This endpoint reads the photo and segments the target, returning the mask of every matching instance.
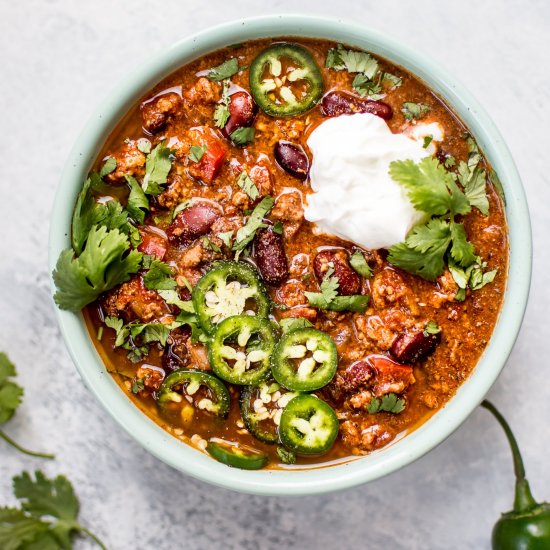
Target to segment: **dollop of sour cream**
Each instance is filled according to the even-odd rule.
[[[425,149],[420,138],[428,134],[417,130],[409,136],[400,133],[394,134],[382,118],[366,113],[330,118],[319,125],[311,134],[307,142],[313,156],[310,172],[310,182],[314,193],[308,195],[305,216],[308,221],[316,223],[319,232],[333,234],[369,249],[388,248],[404,240],[412,227],[424,219],[425,215],[414,208],[407,196],[406,190],[389,176],[390,162],[409,159],[416,162],[433,153],[433,145]],[[434,140],[441,140],[443,135],[434,128],[430,128]]]

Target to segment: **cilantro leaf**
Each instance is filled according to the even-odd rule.
[[[146,138],[141,138],[139,139],[138,139],[136,144],[139,151],[140,151],[145,154],[150,154],[152,145],[150,140]]]
[[[42,537],[49,529],[49,524],[32,517],[30,517],[21,510],[14,508],[0,507],[0,547],[4,550],[19,550],[26,543],[31,543]],[[59,546],[53,546],[54,550]]]
[[[226,247],[231,248],[232,244],[232,239],[234,232],[234,230],[228,230],[230,231],[219,233],[217,234],[218,238],[220,238]]]
[[[400,87],[402,84],[402,78],[387,72],[385,72],[382,77],[382,82],[384,83],[388,82],[390,86],[391,89],[395,89]]]
[[[201,238],[201,242],[204,249],[206,250],[210,250],[214,252],[221,253],[222,251],[220,247],[218,245],[211,241],[212,240],[206,235]]]
[[[450,252],[452,258],[459,266],[466,267],[476,262],[476,257],[473,245],[468,241],[464,225],[461,223],[452,222],[450,226],[451,231],[452,245]]]
[[[469,285],[472,290],[479,290],[487,284],[492,282],[496,275],[498,270],[496,269],[490,271],[484,272],[480,266],[476,266],[471,272],[469,280]]]
[[[214,120],[215,126],[219,128],[223,128],[226,124],[230,116],[229,105],[230,101],[229,90],[231,83],[229,80],[224,80],[223,84],[223,88],[222,95],[220,102],[216,106],[214,112]]]
[[[143,277],[143,281],[146,288],[150,290],[172,290],[176,288],[177,284],[173,277],[174,273],[173,269],[168,265],[160,260],[156,259],[152,261],[152,262],[147,272]]]
[[[6,423],[11,419],[21,403],[23,394],[23,388],[9,378],[16,377],[16,371],[15,366],[4,352],[0,352],[0,425]],[[0,429],[0,438],[13,447],[24,454],[42,458],[53,459],[55,455],[35,452],[22,447]]]
[[[255,134],[255,129],[251,127],[240,127],[231,133],[230,138],[233,143],[238,146],[242,146],[246,145],[250,143],[254,140]]]
[[[167,178],[172,166],[172,150],[166,146],[164,142],[160,142],[147,156],[146,161],[146,166],[145,175],[142,183],[142,187],[145,194],[152,195],[158,195],[164,190],[163,185],[167,182]]]
[[[384,97],[384,93],[379,81],[377,81],[370,79],[363,73],[358,73],[355,77],[352,83],[352,86],[357,93],[363,97],[367,97],[372,100],[378,100]]]
[[[406,119],[410,121],[414,119],[419,119],[425,116],[429,112],[431,111],[431,107],[428,105],[420,103],[408,102],[404,102],[401,111]]]
[[[128,197],[127,206],[128,213],[134,220],[140,224],[143,224],[145,217],[145,212],[149,210],[149,201],[142,188],[136,180],[136,179],[131,176],[126,175],[125,178],[130,188],[130,193]]]
[[[435,280],[443,272],[445,265],[445,254],[451,242],[451,231],[448,222],[437,218],[433,218],[425,224],[414,227],[404,242],[393,246],[389,249],[388,262],[408,272],[431,281]]]
[[[4,352],[0,352],[0,425],[10,420],[19,406],[21,402],[23,394],[23,389],[16,383],[8,379],[16,376],[16,371],[15,366]]]
[[[467,198],[456,185],[452,174],[446,171],[437,160],[431,157],[426,157],[416,164],[413,160],[393,161],[390,165],[390,177],[407,189],[409,198],[416,209],[431,215],[461,214],[469,213],[470,208]]]
[[[483,215],[487,215],[489,212],[489,203],[486,192],[486,174],[485,170],[481,170],[476,166],[472,171],[466,162],[463,161],[459,163],[458,170],[458,180],[463,187],[466,196],[471,206],[478,208]]]
[[[405,401],[394,393],[384,394],[381,398],[373,397],[368,405],[367,410],[370,414],[375,414],[379,412],[389,412],[395,414],[397,414],[403,411],[405,407]]]
[[[102,178],[107,175],[111,173],[116,169],[117,165],[117,160],[113,157],[108,157],[101,169],[99,173],[100,178]]]
[[[202,146],[198,145],[194,145],[190,147],[190,151],[188,155],[188,157],[192,162],[199,163],[204,155],[207,149],[206,145]]]
[[[195,312],[191,301],[186,301],[182,300],[177,290],[173,289],[174,290],[159,290],[158,293],[165,301],[168,305],[174,305],[181,310],[191,312]]]
[[[351,256],[350,260],[350,264],[353,269],[361,276],[368,278],[372,277],[373,272],[368,264],[362,251],[356,250]]]
[[[279,446],[276,451],[282,463],[287,464],[295,464],[297,459],[296,460],[296,455],[291,451],[288,450],[283,447]]]
[[[210,80],[218,82],[229,78],[240,71],[237,58],[232,58],[225,61],[221,64],[215,67],[211,68],[206,76]]]
[[[240,174],[237,180],[237,184],[247,195],[252,201],[258,198],[259,194],[258,188],[256,186],[253,181],[244,169]]]
[[[62,309],[78,312],[86,305],[97,299],[100,294],[129,279],[130,275],[138,271],[142,254],[134,250],[127,253],[130,245],[127,237],[117,229],[109,231],[103,226],[92,226],[85,247],[81,254],[75,259],[73,250],[65,250],[61,252],[56,267],[53,272],[53,279],[57,288],[54,298],[57,305]]]
[[[131,390],[133,394],[137,394],[145,388],[144,382],[142,378],[134,378],[133,382],[132,380]]]
[[[72,219],[72,246],[78,255],[81,252],[91,228],[97,222],[95,210],[96,210],[96,202],[91,192],[92,181],[90,176],[84,183],[83,187],[78,196]]]
[[[275,201],[271,196],[266,196],[261,201],[254,209],[246,224],[237,231],[236,238],[233,248],[234,251],[242,251],[253,239],[257,230],[267,226],[263,222],[264,217],[270,212],[274,205]]]
[[[13,478],[13,487],[14,493],[21,503],[21,509],[7,508],[0,508],[0,546],[4,549],[18,550],[22,548],[28,549],[53,550],[61,547],[67,549],[72,548],[72,536],[77,533],[85,534],[92,538],[103,550],[107,549],[99,538],[78,522],[79,502],[74,492],[72,485],[65,476],[60,475],[50,480],[41,471],[36,471],[34,478],[26,472]]]
[[[364,312],[367,307],[369,299],[368,295],[337,296],[337,290],[339,286],[339,282],[337,278],[333,276],[334,271],[334,267],[329,267],[320,286],[321,292],[304,292],[311,306],[320,309],[342,312],[343,311]]]
[[[310,321],[304,318],[296,317],[297,318],[288,318],[284,318],[280,319],[279,324],[284,334],[298,329],[311,327],[314,325]]]
[[[435,321],[431,320],[425,325],[425,327],[423,331],[426,336],[429,335],[433,335],[437,334],[441,332],[441,328],[439,327]]]
[[[325,67],[337,70],[346,70],[351,73],[363,73],[367,79],[373,79],[378,71],[378,62],[367,52],[351,50],[346,50],[340,43],[336,48],[331,48],[328,52]]]

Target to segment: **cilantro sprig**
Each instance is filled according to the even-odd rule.
[[[26,472],[13,478],[13,489],[15,497],[20,501],[20,508],[10,507],[0,507],[0,547],[5,550],[35,549],[50,550],[61,548],[68,549],[72,548],[72,538],[78,534],[88,535],[101,549],[106,550],[106,547],[100,539],[78,521],[80,505],[71,483],[65,476],[59,475],[52,479],[47,478],[42,472],[36,470],[34,477]]]
[[[404,102],[401,111],[406,119],[410,121],[423,118],[427,113],[431,111],[431,107],[428,105],[420,103],[408,102]]]
[[[208,70],[207,77],[209,79],[216,82],[222,81],[229,78],[245,68],[246,67],[239,67],[238,60],[237,58],[230,58],[219,65]]]
[[[259,191],[253,180],[249,176],[247,172],[244,169],[239,175],[236,183],[251,200],[256,200],[259,195]]]
[[[334,274],[334,267],[329,264],[329,268],[325,274],[320,286],[320,292],[306,292],[304,293],[312,307],[319,309],[341,312],[346,311],[358,312],[362,313],[366,310],[369,299],[369,295],[362,295],[340,296],[338,294],[339,283],[338,279]]]
[[[22,387],[12,380],[17,375],[15,366],[4,352],[0,352],[0,425],[7,423],[14,415],[21,403],[24,391]],[[21,446],[0,429],[0,438],[13,447],[24,454],[36,457],[51,459],[56,457],[51,454],[35,452],[27,449]]]
[[[395,414],[398,414],[405,409],[405,401],[396,394],[394,393],[390,393],[382,396],[381,398],[373,397],[370,402],[367,408],[368,413],[373,414],[381,412],[387,412]]]
[[[142,188],[145,194],[154,196],[158,195],[164,191],[164,185],[167,181],[168,175],[172,167],[173,153],[171,149],[165,145],[165,142],[161,142],[146,156],[146,162],[145,175],[142,184]]]
[[[223,81],[223,86],[222,95],[220,101],[216,106],[214,112],[214,120],[215,126],[219,128],[223,128],[226,124],[230,116],[229,106],[230,102],[229,90],[231,85],[231,81],[227,79]]]
[[[266,215],[271,211],[275,203],[274,199],[270,196],[265,196],[254,209],[249,218],[246,224],[237,231],[236,238],[232,249],[237,252],[244,250],[253,239],[258,230],[267,227],[263,220]]]
[[[474,194],[461,190],[456,182],[460,177],[448,171],[435,158],[427,157],[416,164],[411,160],[391,162],[389,175],[406,189],[410,200],[416,209],[432,216],[427,222],[413,228],[404,242],[390,248],[388,259],[390,263],[411,273],[432,281],[442,274],[446,264],[452,263],[460,269],[468,269],[478,262],[474,247],[468,240],[464,225],[455,219],[457,215],[465,215],[480,204],[479,193]]]

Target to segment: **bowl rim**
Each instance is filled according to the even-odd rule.
[[[180,66],[206,53],[228,45],[262,37],[308,37],[329,39],[365,49],[407,69],[420,78],[448,104],[467,125],[502,181],[505,194],[507,219],[513,222],[509,227],[509,271],[504,303],[490,342],[474,370],[446,405],[415,431],[393,444],[365,457],[336,465],[294,471],[278,470],[245,471],[227,467],[172,436],[151,420],[123,393],[107,371],[89,336],[81,313],[75,314],[55,308],[62,335],[73,361],[85,384],[119,425],[153,455],[176,469],[208,483],[241,492],[264,495],[296,496],[318,494],[345,489],[378,479],[413,462],[442,442],[461,425],[490,389],[504,366],[518,335],[527,303],[531,276],[532,252],[531,228],[527,202],[518,172],[504,140],[484,109],[458,81],[428,57],[377,30],[338,19],[293,14],[289,15],[271,15],[237,20],[212,27],[187,37],[152,57],[118,85],[97,108],[74,145],[65,164],[55,198],[51,220],[48,249],[50,274],[62,249],[70,247],[69,228],[76,196],[97,153],[112,129],[132,104],[157,83]],[[50,277],[52,292],[56,287]]]

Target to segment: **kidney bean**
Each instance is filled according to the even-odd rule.
[[[269,227],[258,232],[255,238],[254,245],[254,255],[257,267],[263,280],[268,284],[273,286],[277,286],[287,279],[289,274],[288,263],[284,248],[282,235],[277,234]]]
[[[294,144],[290,142],[281,140],[275,145],[274,152],[275,158],[280,166],[288,173],[297,179],[304,180],[307,178],[309,169],[309,159],[301,146]]]
[[[333,276],[338,278],[339,283],[338,294],[347,296],[359,293],[361,288],[361,280],[358,274],[353,270],[349,264],[348,255],[347,251],[340,249],[324,250],[318,253],[315,258],[313,264],[314,272],[320,284],[330,267],[329,264],[332,263],[334,267],[334,271]]]
[[[376,376],[377,372],[375,368],[367,361],[357,361],[347,368],[343,375],[343,387],[346,392],[351,392],[364,385],[366,385]]]
[[[441,333],[433,334],[429,334],[424,331],[416,332],[404,332],[397,336],[393,342],[390,352],[393,357],[398,361],[402,363],[408,363],[416,361],[426,357],[432,353],[440,341],[441,337]]]
[[[325,95],[321,102],[321,112],[324,116],[333,117],[342,115],[346,115],[358,113],[370,113],[386,120],[392,119],[393,111],[390,105],[380,101],[375,101],[359,97],[359,96],[345,92],[337,91],[333,91]]]
[[[172,331],[165,346],[161,361],[163,369],[168,373],[186,366],[189,360],[186,342],[190,334],[190,332],[187,326],[185,326]]]
[[[166,230],[170,243],[184,245],[188,244],[198,237],[206,234],[210,229],[213,224],[220,216],[219,211],[209,204],[205,203],[198,203],[191,206],[180,212],[170,226]]]
[[[252,125],[255,116],[257,112],[257,107],[251,95],[245,91],[239,91],[230,96],[229,108],[230,116],[222,130],[225,137],[229,138],[232,133],[239,128],[244,127],[248,127]]]
[[[153,134],[163,129],[172,118],[177,115],[181,107],[181,98],[177,93],[171,92],[159,96],[152,100],[144,103],[141,106],[142,124],[144,129],[149,133]]]

